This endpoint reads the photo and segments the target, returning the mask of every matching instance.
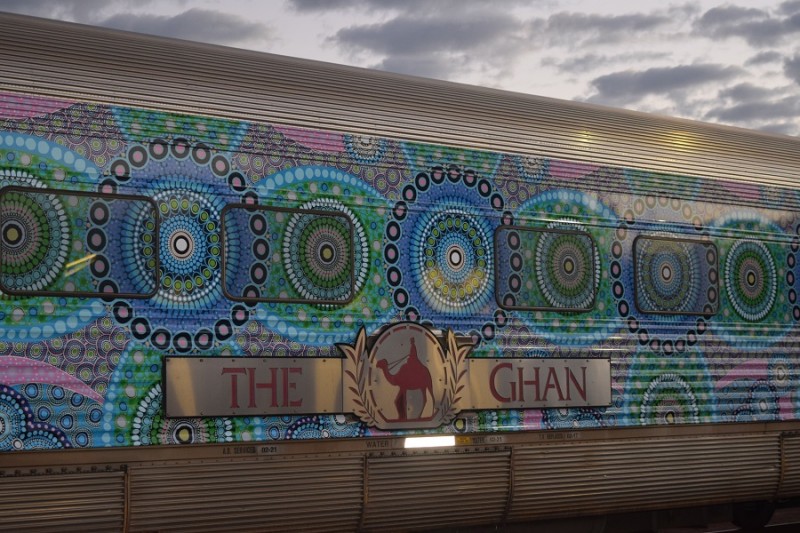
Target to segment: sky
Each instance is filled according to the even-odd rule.
[[[800,0],[697,0],[690,2],[605,0],[37,0],[0,0],[0,10],[113,28],[408,74],[543,96],[586,102],[796,136],[800,135]]]

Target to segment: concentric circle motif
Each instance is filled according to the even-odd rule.
[[[636,250],[637,256],[635,260],[637,267],[636,285],[638,306],[644,310],[652,312],[667,312],[672,313],[693,312],[697,307],[701,284],[697,279],[700,274],[697,257],[692,251],[689,244],[679,241],[648,239],[642,239],[637,242]]]
[[[548,169],[548,160],[531,156],[514,156],[514,162],[520,175],[528,182],[539,183],[546,174]]]
[[[15,191],[4,194],[0,200],[0,241],[2,257],[2,284],[12,290],[25,291],[37,291],[46,289],[62,272],[67,257],[70,240],[69,224],[63,207],[59,199],[54,195],[34,193],[30,194]]]
[[[630,364],[622,381],[624,385],[623,398],[619,413],[621,425],[652,425],[698,423],[709,423],[716,420],[719,403],[713,400],[718,391],[705,357],[696,349],[688,349],[679,357],[673,357],[662,352],[645,349],[639,349],[629,358]]]
[[[323,300],[350,300],[361,288],[367,276],[369,251],[363,228],[350,209],[336,200],[324,199],[303,204],[302,210],[320,210],[341,212],[342,216],[335,215],[327,216],[316,214],[294,213],[287,224],[283,240],[283,263],[293,287],[303,299],[314,301]]]
[[[454,202],[453,207],[443,212],[433,212],[419,221],[412,239],[416,246],[416,267],[413,271],[417,285],[424,287],[422,294],[429,306],[440,312],[451,312],[460,308],[473,306],[485,295],[492,280],[492,254],[491,243],[487,228],[479,219],[465,210],[457,208]]]
[[[674,199],[659,197],[634,198],[631,206],[623,213],[612,240],[609,270],[614,306],[620,318],[624,321],[625,329],[639,344],[655,352],[670,356],[688,351],[708,331],[712,305],[719,301],[719,285],[716,252],[701,245],[708,240],[708,230],[692,209],[693,205]],[[693,229],[691,233],[673,234],[676,223]]]
[[[793,388],[798,376],[795,367],[790,358],[784,355],[777,355],[770,359],[768,367],[768,382],[779,394],[783,395],[792,392]]]
[[[788,299],[792,309],[792,318],[796,321],[800,321],[800,302],[798,298],[798,291],[797,286],[800,285],[800,225],[797,225],[788,251],[786,257],[786,264],[789,270],[786,274],[788,289]]]
[[[213,291],[217,290],[221,274],[222,249],[218,210],[206,197],[192,191],[170,189],[157,194],[153,197],[158,206],[161,220],[160,235],[161,287],[160,295],[167,300],[181,302],[196,301]]]
[[[680,375],[669,373],[662,375],[651,381],[643,396],[640,415],[641,425],[654,425],[696,423],[700,423],[699,409],[696,395],[692,389]]]
[[[554,189],[539,193],[516,209],[513,214],[517,226],[530,227],[530,231],[500,229],[501,239],[498,243],[498,296],[506,309],[513,309],[521,324],[537,336],[555,345],[572,351],[601,342],[621,326],[610,297],[611,291],[609,278],[600,270],[614,231],[608,227],[618,216],[593,195],[569,189]],[[536,310],[525,310],[526,306]]]
[[[774,386],[763,380],[757,380],[750,388],[748,400],[749,400],[749,410],[753,421],[774,421],[780,419],[779,395]]]
[[[729,251],[726,258],[724,271],[726,291],[732,305],[740,317],[751,322],[760,320],[769,313],[775,302],[778,282],[775,261],[767,247],[762,243],[750,240],[736,242]]]
[[[372,164],[376,163],[382,159],[386,152],[386,140],[382,138],[365,135],[355,135],[345,134],[344,139],[345,147],[348,153],[353,159],[362,164]]]
[[[70,448],[72,445],[63,431],[47,422],[51,412],[46,406],[35,410],[29,401],[14,389],[5,385],[0,385],[0,451],[54,449]]]
[[[66,189],[89,191],[95,187],[102,173],[92,161],[60,144],[35,136],[6,132],[0,138],[0,168],[0,177],[0,188],[18,186],[36,190],[29,192],[13,192],[7,189],[0,199],[0,218],[7,219],[0,224],[0,282],[12,290],[59,292],[63,295],[40,297],[1,295],[6,302],[25,299],[24,304],[0,312],[0,338],[11,341],[48,339],[81,329],[104,313],[102,302],[97,299],[71,297],[69,291],[94,291],[93,278],[88,268],[65,277],[70,260],[86,256],[86,210],[81,201],[61,193]]]
[[[594,252],[591,241],[585,235],[572,233],[543,232],[538,239],[535,251],[537,283],[548,303],[555,308],[576,309],[586,309],[592,307],[600,277],[599,257]],[[549,229],[566,229],[563,224],[549,225]]]
[[[7,451],[21,448],[26,427],[31,418],[30,412],[30,408],[25,400],[15,391],[8,387],[0,386],[0,451]]]
[[[345,216],[321,217],[323,225],[309,224],[306,216],[283,215],[263,213],[255,225],[252,216],[239,233],[241,252],[257,259],[255,268],[241,268],[235,280],[225,280],[239,295],[241,287],[280,300],[257,306],[252,318],[284,339],[300,343],[309,350],[327,350],[336,343],[349,341],[353,330],[363,326],[371,330],[370,324],[382,323],[396,315],[390,290],[384,279],[384,265],[381,259],[385,236],[384,230],[391,203],[362,178],[371,169],[361,169],[357,177],[332,166],[293,166],[297,162],[288,157],[276,159],[285,169],[264,178],[255,187],[260,198],[285,198],[284,206],[299,209],[340,213]],[[320,303],[319,298],[291,301],[301,298],[300,289],[308,295],[339,294],[340,301],[335,304]],[[278,228],[266,235],[258,231],[268,217],[271,221],[268,226]],[[284,253],[284,245],[296,251],[294,257]],[[341,259],[353,256],[354,262],[345,266]],[[306,240],[306,236],[326,237],[320,241]],[[231,233],[226,231],[226,244]],[[343,282],[338,284],[337,272]]]
[[[489,180],[482,178],[474,171],[452,165],[432,167],[428,172],[419,172],[412,183],[402,188],[401,199],[395,204],[385,232],[388,242],[384,250],[384,258],[387,264],[386,279],[392,288],[392,299],[407,320],[430,322],[438,326],[471,333],[474,338],[494,339],[496,328],[506,325],[492,319],[478,324],[473,318],[477,316],[493,316],[498,310],[494,297],[494,262],[493,233],[501,223],[512,223],[510,215],[504,211],[505,201]]]
[[[220,216],[226,204],[243,200],[253,193],[243,176],[231,166],[225,155],[203,144],[193,144],[185,139],[157,140],[147,145],[133,145],[128,149],[126,157],[113,161],[110,166],[111,177],[102,186],[114,190],[125,186],[129,180],[137,180],[148,188],[137,192],[151,199],[152,203],[132,202],[126,211],[97,229],[108,242],[118,241],[121,245],[107,248],[108,262],[123,265],[128,284],[139,295],[154,295],[149,298],[119,299],[112,305],[115,321],[128,328],[137,340],[150,342],[153,347],[171,352],[188,353],[194,350],[208,350],[229,339],[249,320],[249,310],[222,304],[222,258],[225,253],[230,270],[236,273],[239,260],[239,230],[236,224],[229,224],[227,238],[223,239]],[[152,316],[165,316],[157,324],[149,322]]]
[[[712,323],[715,334],[728,343],[743,349],[754,349],[768,346],[787,336],[793,326],[797,295],[794,289],[796,272],[791,255],[791,235],[786,233],[786,228],[768,216],[749,210],[727,212],[714,221],[714,225],[720,232],[719,244],[722,312],[716,314]]]

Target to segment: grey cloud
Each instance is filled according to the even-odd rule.
[[[702,115],[706,120],[712,120],[779,133],[790,134],[797,133],[800,125],[800,99],[794,86],[773,87],[759,86],[752,83],[741,83],[719,91],[718,96],[711,104]]]
[[[614,65],[625,64],[662,59],[669,57],[669,53],[647,52],[622,54],[614,55],[590,54],[567,58],[566,60],[554,57],[547,58],[542,61],[542,65],[547,66],[553,66],[562,72],[579,74],[599,69],[608,68]]]
[[[784,63],[784,72],[786,76],[794,81],[798,84],[800,84],[800,52],[793,57],[785,60]]]
[[[375,53],[390,55],[428,54],[444,51],[461,51],[474,49],[490,45],[520,27],[520,23],[510,16],[503,14],[488,14],[472,17],[435,17],[421,18],[399,17],[380,24],[353,26],[340,30],[331,38],[334,42],[352,50],[362,50],[366,48]]]
[[[461,62],[445,55],[432,55],[428,57],[393,55],[370,67],[397,73],[440,79],[447,79],[455,72],[462,67]]]
[[[745,66],[762,65],[770,63],[774,63],[780,61],[783,57],[782,53],[775,51],[766,51],[757,54],[748,59],[745,63]]]
[[[288,4],[298,12],[318,12],[348,9],[359,9],[370,12],[379,11],[386,11],[401,12],[406,14],[431,13],[459,13],[465,10],[486,10],[487,4],[485,0],[438,0],[434,2],[427,0],[404,0],[400,2],[393,0],[289,0]],[[504,0],[505,9],[515,4],[525,4],[527,0]]]
[[[354,8],[365,3],[361,0],[289,0],[288,4],[297,11],[306,12],[322,11],[337,10],[345,8]]]
[[[743,103],[717,108],[712,110],[706,114],[706,119],[715,119],[723,122],[744,124],[768,122],[777,119],[782,121],[789,117],[800,117],[800,98],[794,97],[788,97],[773,101],[763,101]]]
[[[592,46],[602,46],[623,43],[628,46],[639,40],[671,38],[676,27],[696,17],[697,7],[690,5],[678,5],[648,13],[636,13],[624,15],[608,15],[562,12],[556,13],[547,18],[541,18],[528,21],[531,42],[541,42],[549,46],[565,46],[571,49],[580,49]]]
[[[653,68],[642,71],[628,71],[618,72],[598,77],[592,80],[591,84],[597,92],[588,99],[593,102],[616,104],[630,104],[636,102],[649,95],[657,95],[670,96],[672,92],[686,90],[709,83],[727,81],[737,76],[742,72],[739,68],[714,64],[696,64],[662,68]]]
[[[606,43],[617,42],[630,39],[631,35],[654,30],[671,22],[670,16],[658,14],[638,14],[614,16],[574,13],[557,13],[547,19],[545,27],[549,38],[555,41],[563,42],[575,39],[595,43]]]
[[[695,34],[709,37],[720,38],[738,37],[743,39],[751,45],[758,47],[776,44],[791,36],[800,32],[800,13],[794,14],[784,17],[776,17],[764,10],[729,5],[711,9],[704,14],[695,22],[694,27]],[[786,2],[783,7],[791,6],[795,2]]]
[[[790,1],[783,2],[780,6],[779,10],[782,14],[791,15],[798,13],[800,13],[800,0],[788,0]]]
[[[757,128],[762,131],[768,133],[772,133],[784,135],[798,135],[798,128],[796,123],[791,121],[786,122],[780,122],[770,123]]]
[[[103,18],[105,13],[115,9],[150,4],[154,0],[19,0],[3,0],[0,7],[3,11],[55,19],[60,19],[86,23],[95,23]]]
[[[776,90],[758,86],[748,83],[741,83],[734,86],[724,89],[719,92],[719,97],[731,99],[736,101],[747,102],[752,102],[769,98],[777,94]]]
[[[101,21],[101,25],[118,29],[190,40],[229,45],[235,45],[268,37],[268,30],[266,26],[260,23],[246,20],[240,17],[216,11],[200,9],[191,9],[175,16],[119,14]]]

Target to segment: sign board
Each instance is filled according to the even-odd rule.
[[[472,347],[461,345],[451,330],[441,335],[417,323],[403,322],[389,326],[371,340],[363,329],[358,333],[355,343],[338,345],[344,357],[340,359],[302,358],[261,358],[167,357],[165,376],[166,413],[168,417],[198,417],[353,412],[367,424],[381,429],[434,428],[449,422],[463,410],[607,406],[611,403],[610,359],[490,358],[468,358]]]

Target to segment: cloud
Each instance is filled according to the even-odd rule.
[[[650,68],[642,71],[627,70],[597,77],[591,81],[591,85],[596,91],[588,100],[593,102],[617,105],[622,104],[629,105],[639,101],[649,95],[658,95],[671,96],[672,92],[689,90],[706,84],[724,82],[736,77],[742,73],[740,68],[715,64],[694,64],[671,67]]]
[[[134,1],[130,0],[3,0],[2,7],[3,11],[11,12],[54,19],[58,19],[84,23],[94,23],[104,18],[107,13],[130,7],[139,7],[153,3],[153,0]]]
[[[758,53],[747,60],[744,64],[746,66],[752,66],[761,65],[778,62],[783,58],[783,55],[779,52],[772,50]]]
[[[779,8],[779,12],[786,15],[792,15],[800,13],[800,0],[790,0],[782,3]]]
[[[288,5],[299,12],[314,12],[352,10],[359,10],[371,12],[380,11],[390,11],[407,14],[432,13],[443,13],[457,14],[467,10],[486,10],[487,5],[485,0],[437,0],[433,3],[429,0],[404,0],[400,2],[393,0],[289,0]],[[504,6],[507,10],[511,6],[525,4],[527,0],[504,0]]]
[[[778,118],[782,123],[788,117],[800,117],[800,97],[787,97],[774,101],[763,101],[743,103],[715,108],[707,113],[705,118],[712,119],[727,123],[740,124],[753,124],[768,123]]]
[[[445,79],[462,67],[463,62],[461,58],[449,56],[442,54],[438,54],[423,58],[416,56],[393,55],[374,65],[371,67],[391,72],[438,79]]]
[[[490,14],[486,13],[479,16],[463,16],[459,17],[437,16],[420,18],[398,17],[384,23],[346,27],[338,31],[333,38],[334,42],[353,51],[366,49],[378,54],[392,55],[427,54],[444,51],[453,52],[474,50],[491,45],[521,27],[520,23],[512,17],[503,13]]]
[[[798,2],[792,1],[781,5],[780,13],[785,16],[773,16],[770,12],[760,9],[728,5],[711,9],[705,13],[695,22],[694,27],[695,34],[713,38],[727,38],[736,37],[744,39],[750,45],[756,47],[770,46],[775,45],[796,34],[800,33],[800,13],[793,13]]]
[[[142,15],[126,13],[118,14],[99,22],[103,26],[130,31],[197,41],[228,45],[235,45],[256,40],[262,40],[268,37],[268,30],[266,26],[260,23],[247,20],[241,17],[217,11],[194,8],[174,16]]]
[[[793,57],[784,60],[784,72],[786,76],[794,81],[800,85],[800,52]]]
[[[608,55],[592,53],[574,57],[570,56],[565,59],[558,57],[549,57],[542,60],[541,64],[544,66],[553,66],[561,72],[573,74],[579,74],[600,69],[606,69],[614,65],[620,64],[629,65],[633,63],[658,60],[668,58],[670,54],[663,52],[635,52],[615,55]]]
[[[328,40],[352,56],[380,57],[373,67],[391,71],[447,79],[457,74],[465,75],[488,69],[490,76],[498,77],[508,75],[516,58],[528,48],[521,43],[524,36],[524,24],[506,12],[477,10],[460,12],[456,15],[436,12],[425,15],[408,15],[396,16],[382,23],[354,25],[340,29]]]
[[[289,0],[288,5],[299,12],[311,12],[337,10],[360,7],[367,2],[360,0]]]
[[[646,32],[651,32],[672,23],[672,19],[665,14],[636,14],[611,16],[605,15],[561,12],[557,13],[542,21],[534,23],[534,33],[544,33],[551,43],[563,44],[576,41],[585,44],[605,44],[631,40],[633,36]]]
[[[718,94],[719,98],[731,99],[736,101],[751,102],[762,100],[770,97],[776,94],[775,89],[758,86],[751,83],[741,83],[734,86],[720,90]]]

